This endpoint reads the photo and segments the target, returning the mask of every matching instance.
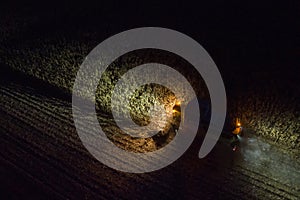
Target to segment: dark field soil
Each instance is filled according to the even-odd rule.
[[[196,199],[202,198],[207,199],[298,199],[300,194],[299,181],[300,162],[283,153],[263,139],[254,137],[250,135],[243,138],[241,151],[237,152],[232,152],[227,139],[221,139],[213,151],[207,158],[200,160],[197,156],[200,140],[199,136],[184,156],[170,166],[155,172],[143,174],[129,174],[115,171],[103,165],[93,158],[82,145],[77,135],[72,119],[71,106],[69,102],[40,94],[36,90],[17,85],[6,85],[1,87],[1,155],[2,195],[19,198],[24,195],[34,198],[65,199],[120,199],[175,199],[179,198]],[[198,134],[202,134],[204,130],[200,129]]]

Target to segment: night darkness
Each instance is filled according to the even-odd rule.
[[[300,106],[299,96],[300,18],[300,4],[295,1],[270,2],[236,1],[200,1],[196,4],[185,1],[162,2],[123,2],[98,0],[93,2],[71,2],[53,1],[45,3],[8,1],[0,3],[0,158],[0,199],[296,199],[300,199]],[[82,144],[76,132],[72,116],[72,89],[79,66],[90,51],[105,39],[120,32],[139,27],[163,27],[181,32],[189,36],[202,45],[215,62],[223,78],[227,95],[228,112],[223,134],[212,152],[202,160],[197,155],[207,128],[206,118],[202,122],[195,140],[182,157],[170,165],[160,170],[143,174],[133,174],[117,171],[102,164],[92,157]],[[181,58],[163,51],[143,50],[122,57],[114,62],[104,76],[96,94],[98,121],[105,128],[107,136],[118,147],[135,152],[155,151],[170,142],[176,133],[177,122],[167,130],[152,138],[140,139],[128,137],[119,130],[111,119],[110,102],[105,96],[125,71],[146,62],[161,60],[186,76],[197,92],[198,100],[210,102],[205,84],[197,88],[197,81],[204,83],[200,76],[196,76],[191,65]],[[139,102],[147,102],[148,94],[162,91],[171,96],[163,87],[148,85],[136,93],[136,99],[132,104],[135,115],[140,111]],[[242,122],[243,134],[239,139],[236,152],[232,150],[234,137],[231,132],[237,118]],[[177,105],[174,112],[181,113],[182,109]],[[151,91],[144,97],[139,97],[144,91]],[[143,120],[143,115],[134,120]],[[201,112],[207,108],[200,106]]]

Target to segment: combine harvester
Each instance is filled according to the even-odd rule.
[[[236,118],[234,119],[230,117],[228,113],[227,113],[223,129],[221,136],[226,139],[230,141],[230,145],[232,149],[234,152],[238,150],[243,131],[243,129],[240,118]],[[200,126],[207,128],[210,122],[211,116],[211,106],[209,100],[201,100],[197,102],[199,102],[200,110]],[[181,102],[176,102],[175,106],[173,108],[174,118],[175,123],[175,127],[179,127],[179,123],[184,121],[184,112],[182,112],[183,108],[181,106]]]

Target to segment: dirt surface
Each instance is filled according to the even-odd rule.
[[[32,88],[25,88],[19,85],[2,85],[0,90],[1,100],[1,160],[4,164],[1,168],[1,176],[9,174],[12,170],[18,172],[11,177],[18,176],[18,181],[12,178],[2,179],[2,183],[8,190],[2,191],[2,195],[9,197],[16,197],[27,196],[43,198],[50,194],[56,199],[63,199],[67,198],[74,199],[130,199],[134,198],[141,199],[201,199],[295,199],[300,199],[300,166],[297,160],[293,159],[262,139],[250,134],[243,137],[240,150],[236,152],[232,151],[227,139],[222,138],[209,156],[201,160],[197,158],[199,140],[199,136],[189,150],[177,161],[171,165],[159,171],[145,174],[130,174],[118,172],[103,165],[92,157],[82,145],[77,135],[72,119],[70,102],[56,98],[40,93]],[[22,184],[24,181],[24,187],[19,187],[15,183]],[[201,129],[200,135],[205,130]],[[36,190],[32,191],[33,186]]]

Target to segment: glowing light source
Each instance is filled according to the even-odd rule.
[[[241,134],[242,130],[242,128],[241,123],[239,118],[237,118],[235,123],[236,125],[235,129],[231,132],[239,137],[237,138],[240,139],[242,138],[238,135]]]
[[[175,105],[180,106],[181,104],[181,102],[180,101],[176,101]]]
[[[237,127],[241,127],[241,123],[240,118],[236,118],[236,125]]]

